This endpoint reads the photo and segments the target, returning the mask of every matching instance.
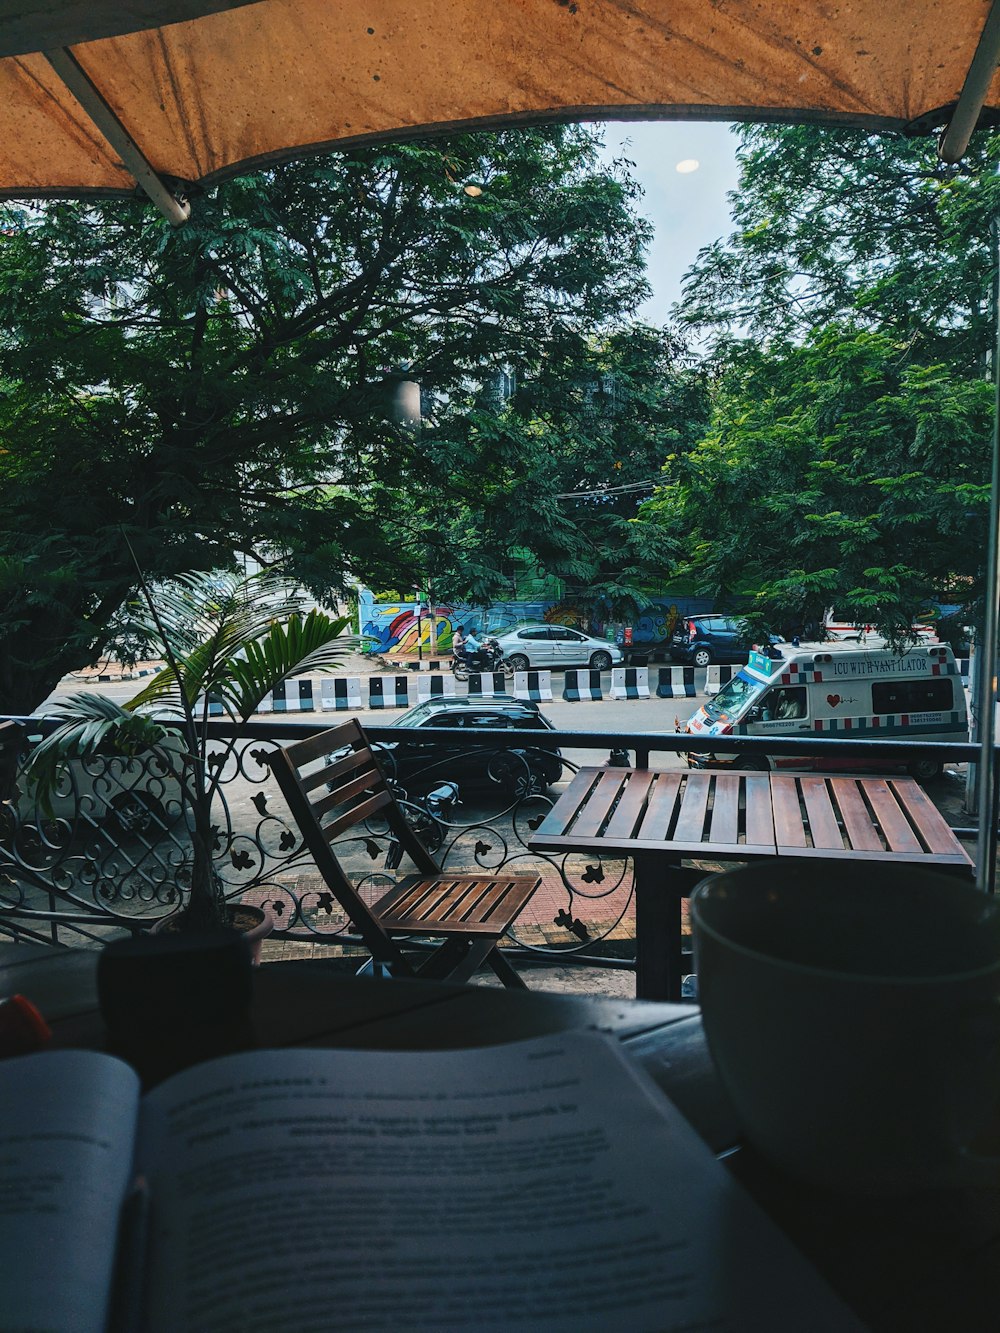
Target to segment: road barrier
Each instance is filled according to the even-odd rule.
[[[433,673],[419,675],[417,682],[417,698],[418,702],[437,697],[451,697],[455,695],[455,677],[451,674]]]
[[[406,708],[409,704],[408,688],[409,682],[408,677],[404,675],[386,677],[371,674],[368,678],[368,707],[373,710],[389,708]]]
[[[648,679],[648,667],[617,667],[612,669],[612,683],[609,697],[614,700],[650,697]]]
[[[286,681],[275,686],[274,690],[263,698],[256,711],[260,713],[299,712],[314,712],[313,680],[307,679]]]
[[[601,700],[603,696],[601,681],[601,673],[595,670],[587,669],[566,669],[565,673],[563,699],[567,701]]]
[[[377,674],[355,677],[322,676],[312,679],[302,678],[283,682],[257,706],[257,713],[362,710],[406,709],[413,702],[456,695],[456,681],[452,673],[427,670],[418,676]],[[587,669],[567,669],[564,674],[563,701],[578,702],[650,698],[649,668],[620,667],[612,669],[610,693],[604,696],[600,672]],[[661,667],[654,697],[663,699],[694,698],[703,693],[713,694],[738,668],[710,667],[708,684],[698,688],[695,667]],[[551,670],[531,670],[514,673],[512,698],[542,703],[554,700]],[[472,698],[508,698],[507,679],[502,672],[470,673],[467,691]],[[210,700],[210,716],[223,716],[221,701]],[[416,681],[416,701],[410,682]]]
[[[468,694],[472,696],[488,698],[506,695],[506,677],[502,671],[481,673],[471,671],[468,677]]]
[[[656,696],[669,699],[685,697],[690,698],[696,697],[695,674],[695,668],[688,666],[660,667]]]
[[[355,709],[360,709],[364,706],[361,697],[361,677],[322,677],[321,682],[321,706],[324,711]]]
[[[552,700],[551,670],[530,670],[528,671],[515,671],[514,676],[514,698],[539,702]]]

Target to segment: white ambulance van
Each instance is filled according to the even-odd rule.
[[[754,736],[916,739],[968,742],[968,718],[964,685],[951,646],[920,644],[902,653],[886,648],[864,648],[852,643],[828,642],[810,645],[778,644],[772,656],[751,652],[748,663],[688,721],[685,731],[698,736]],[[715,755],[706,752],[688,754],[688,765],[699,768],[814,769],[850,771],[896,767],[887,760],[860,761],[849,755],[832,755],[822,760],[784,756]],[[912,761],[907,770],[925,782],[941,773],[941,764],[928,758]]]

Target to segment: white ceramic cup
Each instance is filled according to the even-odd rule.
[[[942,874],[900,865],[802,862],[754,865],[707,877],[690,900],[699,995],[709,1050],[752,1146],[800,1181],[843,1192],[888,1195],[967,1185],[1000,1185],[1000,1159],[975,1154],[976,1139],[1000,1117],[1000,902],[969,884]]]

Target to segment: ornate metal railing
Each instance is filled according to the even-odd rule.
[[[444,867],[457,870],[537,867],[544,885],[512,930],[513,944],[533,952],[569,960],[616,956],[627,966],[634,958],[631,863],[587,853],[548,856],[528,849],[527,839],[578,762],[649,762],[650,753],[692,749],[692,738],[677,734],[507,731],[502,734],[463,729],[458,754],[454,730],[421,728],[419,742],[438,741],[453,748],[447,758],[407,757],[398,747],[383,750],[384,765],[409,816]],[[22,768],[33,741],[48,726],[30,719],[19,732],[20,764],[14,788],[0,807],[0,936],[68,944],[95,943],[122,932],[142,931],[184,905],[190,880],[189,814],[168,754],[128,759],[109,755],[65,765],[57,792],[46,802],[34,795]],[[326,719],[215,725],[209,763],[218,781],[214,810],[216,869],[228,900],[269,906],[276,920],[276,938],[338,945],[350,943],[348,921],[319,877],[271,776],[264,757],[275,745],[317,731]],[[399,867],[400,850],[385,826],[374,819],[365,830],[334,845],[338,856],[367,894],[381,894]],[[902,747],[863,742],[752,741],[742,737],[727,748],[768,753],[850,749],[882,754]],[[973,758],[973,746],[913,746],[906,753]],[[376,742],[414,741],[414,731],[373,725],[366,728]]]
[[[36,724],[24,738],[15,787],[0,813],[0,935],[66,944],[95,943],[123,931],[140,932],[184,905],[190,882],[190,814],[168,753],[128,759],[111,755],[64,764],[56,792],[42,800],[23,771]],[[444,868],[498,870],[519,863],[540,868],[547,891],[512,931],[513,941],[526,949],[561,955],[579,953],[619,930],[631,902],[631,874],[626,862],[603,862],[595,856],[551,857],[528,851],[526,838],[551,805],[554,790],[576,767],[560,755],[555,734],[547,731],[544,749],[525,736],[516,744],[463,732],[459,780],[454,757],[409,760],[403,771],[392,748],[383,751],[383,763],[405,811]],[[319,722],[217,728],[209,763],[218,785],[214,804],[215,866],[227,900],[269,907],[276,920],[276,938],[336,944],[349,942],[348,922],[317,873],[264,760],[277,742],[318,729]],[[377,819],[335,845],[335,852],[367,896],[379,896],[391,882],[402,855],[387,827]],[[372,728],[387,740],[413,736],[398,728]],[[426,736],[455,741],[455,732],[427,731]]]

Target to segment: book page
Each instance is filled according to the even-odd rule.
[[[584,1031],[483,1049],[413,1053],[318,1050],[257,1053],[226,1058],[181,1074],[146,1096],[136,1159],[152,1187],[153,1257],[147,1290],[150,1329],[171,1331],[383,1329],[468,1330],[501,1329],[672,1331],[848,1330],[853,1318],[729,1176],[674,1108],[607,1038]]]
[[[58,1051],[0,1060],[0,1328],[68,1333],[103,1333],[108,1315],[120,1208],[131,1178],[133,1142],[139,1098],[139,1079],[125,1062],[96,1052]]]

